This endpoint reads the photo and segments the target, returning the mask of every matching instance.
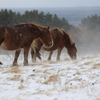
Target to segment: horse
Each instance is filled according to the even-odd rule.
[[[53,43],[52,42],[51,34],[49,30],[49,27],[46,27],[31,23],[22,23],[24,24],[20,24],[13,26],[1,26],[0,29],[0,45],[2,49],[12,51],[12,50],[16,50],[15,55],[14,61],[13,62],[13,66],[17,66],[18,65],[17,62],[18,57],[22,48],[24,49],[24,63],[23,61],[24,66],[30,65],[28,63],[28,52],[30,48],[33,41],[37,39],[39,39],[42,43],[43,44],[48,48],[52,46]]]
[[[41,48],[43,45],[43,43],[38,39],[39,40],[34,40],[31,45],[31,52],[32,62],[35,62],[36,61],[36,57],[38,57],[41,61],[41,56],[40,52],[39,52]]]
[[[51,51],[49,53],[48,60],[51,60],[51,56],[52,56],[54,50],[58,49],[58,52],[56,60],[58,60],[59,62],[60,58],[61,52],[64,47],[67,49],[68,55],[69,55],[72,60],[73,58],[73,60],[77,58],[77,49],[74,42],[72,40],[68,33],[67,34],[64,30],[57,28],[56,28],[52,30],[51,33],[53,41],[53,46],[51,48],[47,48],[43,47],[46,51]],[[35,60],[36,62],[36,57],[40,58],[40,56],[39,52],[42,46],[42,42],[39,40],[35,40],[35,42],[33,42],[31,46],[31,48],[34,48],[32,49],[31,50],[31,54],[34,62]],[[35,46],[34,47],[34,43],[37,45]],[[33,55],[34,53],[34,57]]]

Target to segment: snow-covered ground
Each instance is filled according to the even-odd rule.
[[[61,59],[60,61],[56,61],[55,58],[56,54],[51,61],[47,61],[46,58],[48,56],[44,55],[46,56],[43,55],[43,60],[41,61],[37,60],[37,62],[33,63],[31,63],[31,58],[29,55],[29,60],[30,66],[23,66],[22,61],[23,63],[23,55],[21,55],[18,61],[19,62],[19,66],[15,67],[12,67],[13,57],[13,55],[0,55],[0,60],[3,64],[4,65],[0,65],[0,100],[100,100],[100,56],[98,55],[91,55],[79,56],[77,60],[72,60],[67,56],[63,54],[62,53]]]

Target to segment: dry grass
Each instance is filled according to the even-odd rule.
[[[48,70],[44,70],[43,74],[44,73],[48,75],[53,74],[50,72],[51,71],[47,69]]]
[[[85,62],[85,63],[79,65],[80,67],[86,65],[90,65],[94,62],[90,61],[89,62]]]
[[[80,73],[77,69],[77,72],[74,74],[81,75],[81,71]]]
[[[100,63],[96,63],[98,64],[93,64],[92,70],[93,69],[100,69]]]
[[[37,94],[41,95],[39,94],[44,95],[48,95],[46,96],[52,95],[48,92],[42,92],[44,91],[40,92],[42,91],[33,93],[33,95]]]
[[[26,88],[26,87],[21,84],[18,88],[18,89],[22,90]]]
[[[80,59],[84,60],[87,59],[98,58],[100,56],[96,55],[91,56],[83,57]]]
[[[76,64],[80,61],[78,60],[73,61],[74,64]]]
[[[6,79],[8,79],[12,81],[14,80],[15,81],[20,81],[21,79],[21,75],[15,75],[12,77]]]
[[[52,64],[57,63],[57,61],[49,60],[45,60],[47,61],[42,61],[46,63],[46,62]]]
[[[92,61],[88,61],[90,62],[85,62],[84,65],[87,65],[92,64]]]
[[[58,80],[58,76],[57,75],[54,75],[50,76],[48,80],[43,83],[53,82],[57,82]]]
[[[35,70],[34,73],[38,73],[42,72],[42,70]]]
[[[53,99],[56,100],[60,100],[57,98]]]
[[[9,97],[6,97],[0,98],[0,100],[23,100],[24,99],[20,99],[17,95],[17,97],[11,98],[9,99]]]
[[[64,58],[64,61],[70,61],[72,59],[68,58]]]
[[[41,66],[44,67],[54,67],[50,65],[43,65],[45,66]]]
[[[3,72],[4,73],[21,73],[23,70],[20,69],[20,66],[18,66],[13,68],[12,68],[7,71]]]
[[[34,63],[30,64],[30,66],[37,66],[44,65],[44,64],[40,62],[36,63],[38,62],[32,62]]]
[[[100,63],[96,63],[98,64],[94,64],[93,66],[98,66],[96,67],[100,66]]]

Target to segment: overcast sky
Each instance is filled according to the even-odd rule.
[[[9,8],[18,7],[16,8],[23,7],[85,7],[90,6],[88,7],[93,6],[100,6],[100,0],[0,0],[0,8]]]

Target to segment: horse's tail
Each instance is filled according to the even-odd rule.
[[[7,32],[7,30],[5,26],[0,26],[0,44],[3,42],[6,36]]]
[[[36,40],[34,40],[31,45],[32,48],[38,48],[38,45]]]
[[[38,52],[37,56],[41,61],[41,56],[40,52]]]

